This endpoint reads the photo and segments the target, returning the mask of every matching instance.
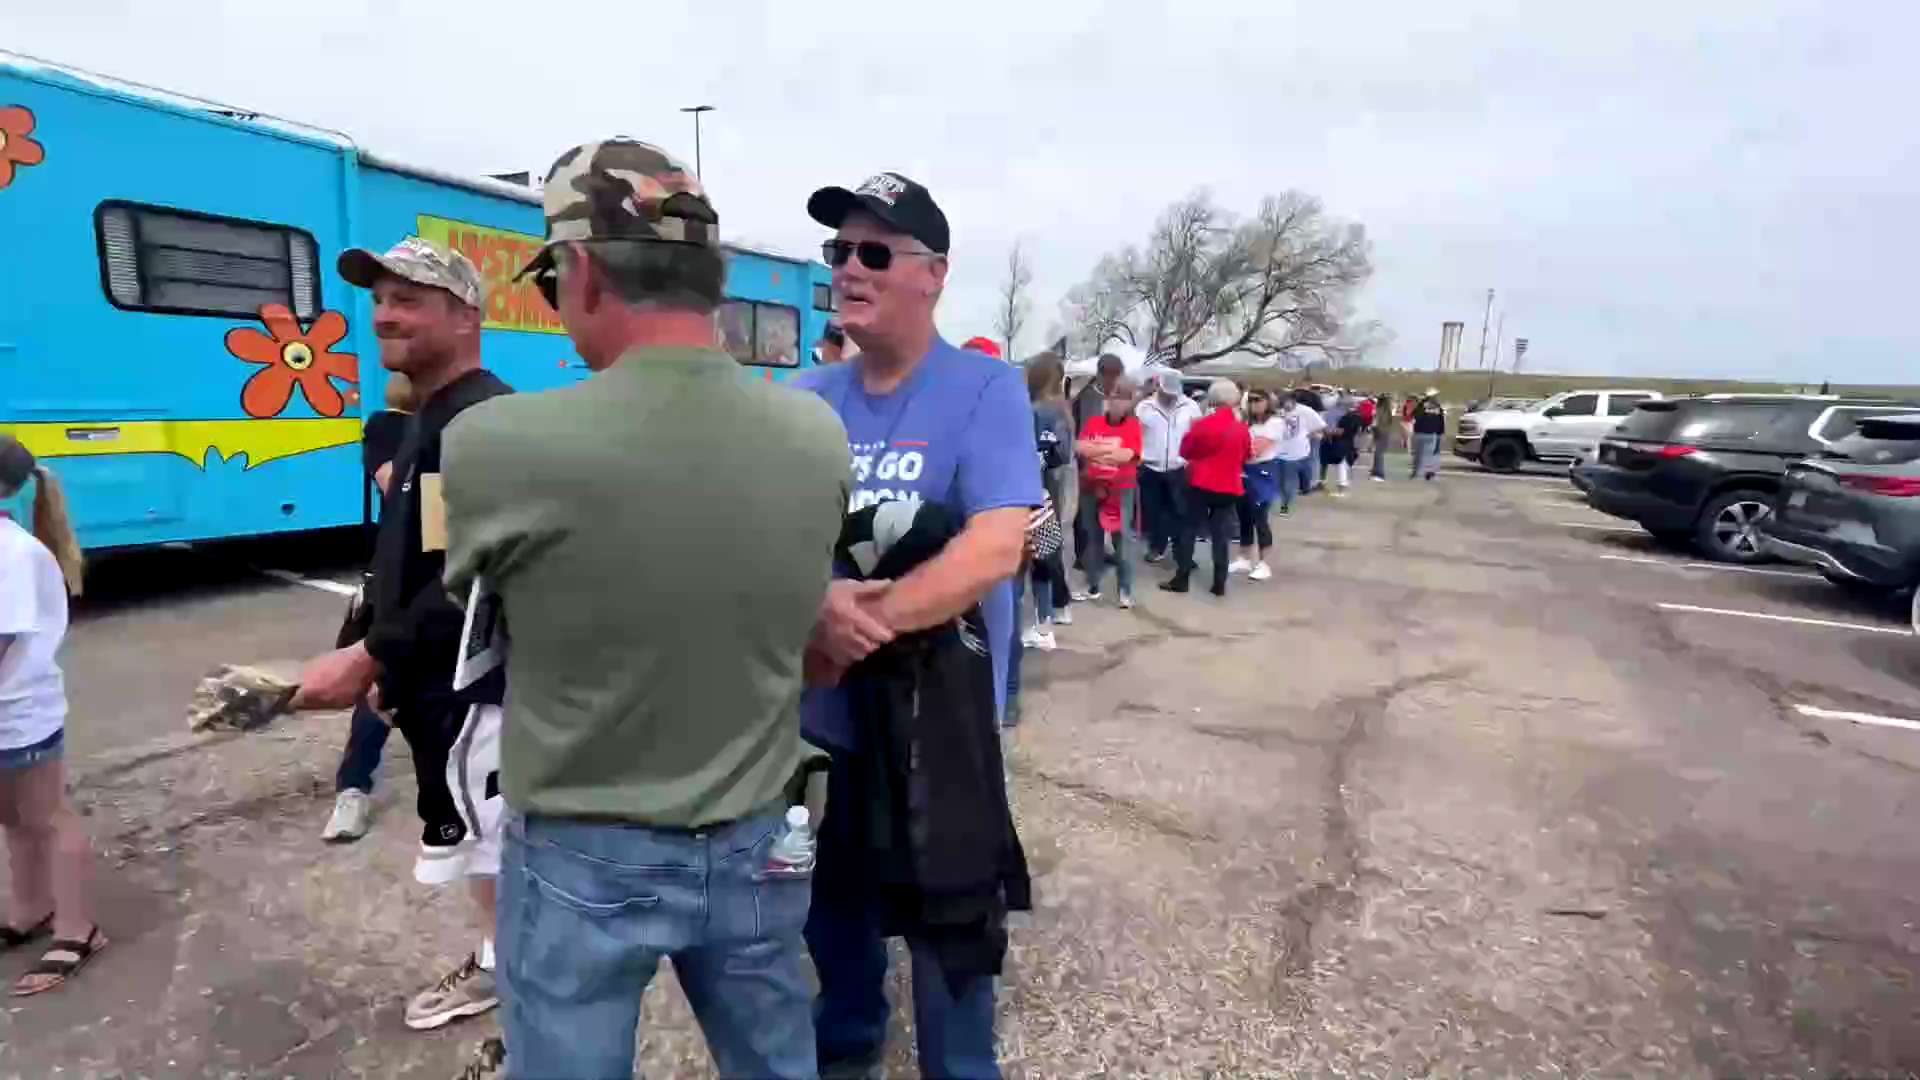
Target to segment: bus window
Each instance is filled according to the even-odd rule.
[[[832,312],[837,310],[831,285],[823,282],[818,282],[813,285],[813,306],[815,310],[821,311]]]
[[[799,336],[800,316],[796,309],[780,305],[756,304],[755,363],[762,366],[795,367],[799,365]]]
[[[309,233],[288,227],[120,202],[105,202],[95,212],[103,285],[111,302],[125,310],[252,319],[264,304],[288,306],[300,319],[312,319],[322,310],[315,242]]]
[[[800,367],[800,312],[789,306],[740,300],[727,300],[716,310],[716,322],[723,348],[742,365],[769,367]]]
[[[723,348],[742,364],[754,363],[753,303],[746,301],[730,300],[725,302],[716,310],[716,319]]]

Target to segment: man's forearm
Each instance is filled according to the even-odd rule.
[[[978,602],[992,586],[1017,572],[1025,542],[1025,524],[1030,511],[1022,506],[981,512],[939,554],[895,583],[880,601],[878,615],[899,634],[934,626],[956,617]]]

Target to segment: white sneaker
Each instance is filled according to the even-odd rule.
[[[1053,620],[1054,624],[1061,626],[1069,626],[1073,625],[1073,619],[1070,606],[1056,609]]]
[[[1022,643],[1025,648],[1036,649],[1043,651],[1053,651],[1057,646],[1057,642],[1053,634],[1036,626],[1031,627],[1022,634]]]
[[[1249,579],[1255,581],[1262,581],[1269,580],[1272,576],[1272,571],[1268,565],[1263,561],[1254,565],[1249,573]]]
[[[1119,594],[1118,601],[1118,607],[1122,609],[1132,609],[1134,606],[1134,600],[1131,593],[1123,591]]]
[[[1386,482],[1386,478],[1382,476],[1373,476],[1372,479],[1375,482],[1382,483]]]
[[[1254,564],[1249,560],[1245,558],[1239,558],[1234,560],[1230,563],[1228,568],[1230,573],[1246,573],[1250,571]]]
[[[371,803],[368,794],[349,787],[338,794],[333,812],[322,832],[322,840],[329,843],[346,843],[360,839],[369,831],[371,815]]]

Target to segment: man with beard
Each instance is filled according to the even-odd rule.
[[[348,283],[372,290],[382,366],[411,380],[418,404],[393,467],[372,563],[371,620],[364,640],[312,659],[303,669],[297,708],[348,708],[370,697],[376,710],[390,712],[414,756],[424,833],[413,873],[422,884],[443,885],[465,878],[485,930],[473,954],[408,1004],[407,1026],[425,1031],[496,1007],[492,932],[499,859],[498,737],[505,675],[497,670],[460,691],[452,688],[464,617],[441,583],[446,555],[440,478],[441,432],[461,410],[512,390],[481,365],[482,287],[477,269],[463,256],[410,236],[383,255],[353,248],[340,255],[339,273]]]

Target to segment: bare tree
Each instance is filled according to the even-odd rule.
[[[1033,277],[1031,266],[1020,241],[1016,241],[1007,255],[1006,276],[999,289],[993,327],[1004,346],[1006,355],[1010,362],[1019,356],[1015,343],[1026,323],[1031,311],[1031,304],[1028,293]]]
[[[1355,319],[1343,317],[1340,322],[1340,329],[1333,339],[1322,348],[1331,366],[1340,367],[1366,365],[1368,361],[1397,342],[1397,333],[1378,319]]]
[[[1098,344],[1120,339],[1141,349],[1150,361],[1178,368],[1235,353],[1280,363],[1336,347],[1349,295],[1371,275],[1370,247],[1360,225],[1329,220],[1317,199],[1295,191],[1265,198],[1253,218],[1244,221],[1216,205],[1204,189],[1170,206],[1157,221],[1144,249],[1129,246],[1102,258],[1087,281],[1069,292],[1061,317]]]

